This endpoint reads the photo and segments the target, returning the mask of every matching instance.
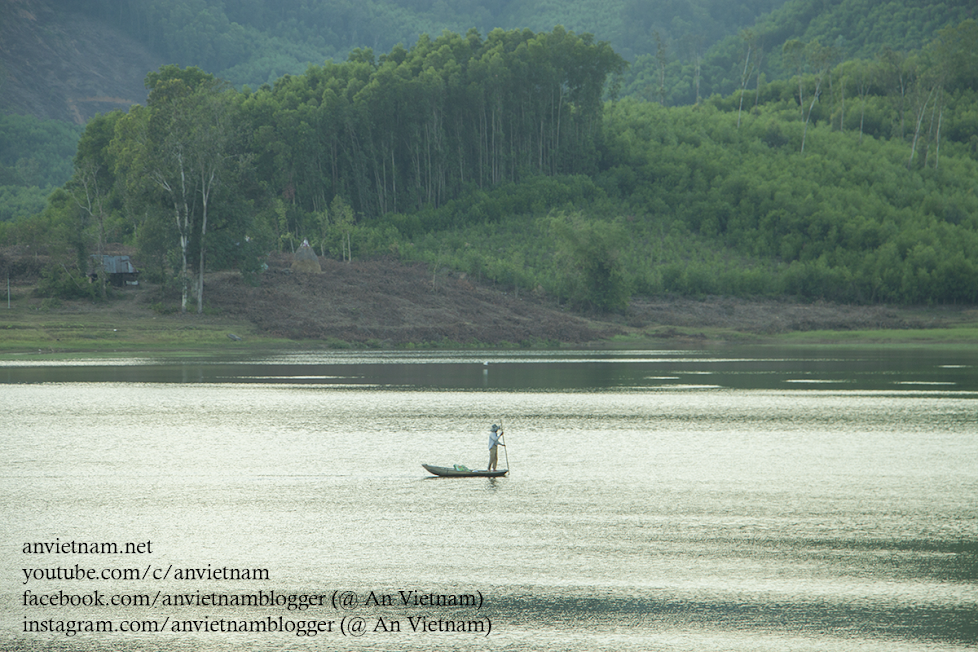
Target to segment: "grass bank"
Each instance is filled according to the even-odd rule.
[[[721,345],[830,346],[974,346],[978,341],[978,308],[971,306],[860,306],[778,299],[750,300],[727,297],[655,297],[633,300],[624,315],[578,315],[546,297],[515,296],[461,275],[434,275],[423,266],[384,261],[344,263],[327,260],[320,275],[289,274],[284,264],[264,275],[258,285],[245,284],[237,273],[219,272],[207,279],[205,314],[178,312],[178,298],[146,285],[117,291],[107,301],[59,300],[37,297],[31,279],[15,286],[9,306],[0,303],[0,357],[93,357],[135,353],[157,356],[248,355],[267,351],[356,348],[395,349],[436,348],[590,348],[635,349]]]
[[[102,311],[77,311],[69,307],[53,311],[0,309],[0,358],[11,359],[97,357],[124,354],[147,354],[160,357],[227,355],[249,355],[272,350],[333,349],[359,347],[363,345],[335,340],[283,338],[261,333],[248,321],[217,315],[158,315],[149,310],[140,315],[109,309]],[[680,346],[730,345],[904,347],[953,347],[978,345],[978,322],[961,322],[950,327],[901,329],[813,330],[768,334],[733,328],[689,325],[646,325],[624,329],[620,334],[586,344],[587,348],[635,349]],[[406,348],[402,343],[391,348]]]
[[[78,355],[93,356],[143,352],[162,355],[244,352],[263,349],[295,347],[296,343],[285,339],[258,335],[250,324],[237,320],[208,316],[174,315],[170,316],[156,315],[149,311],[140,316],[121,315],[111,309],[103,312],[16,310],[0,310],[0,356],[65,356]]]

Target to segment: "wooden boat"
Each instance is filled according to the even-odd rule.
[[[426,464],[421,464],[425,469],[436,476],[447,477],[499,477],[504,476],[508,473],[508,469],[490,471],[469,469],[461,465],[456,465],[453,467],[445,467]]]

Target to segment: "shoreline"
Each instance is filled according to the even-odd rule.
[[[766,299],[658,297],[634,298],[625,314],[597,315],[572,312],[553,298],[527,292],[509,293],[451,272],[432,273],[426,266],[383,260],[347,263],[324,261],[322,274],[298,274],[280,266],[263,275],[256,284],[248,284],[237,272],[217,272],[205,279],[205,314],[179,313],[179,296],[150,284],[114,290],[114,297],[105,301],[44,299],[34,296],[34,279],[21,279],[12,289],[10,307],[0,303],[0,360],[36,356],[99,356],[120,354],[166,356],[234,355],[276,351],[326,350],[631,349],[731,346],[962,347],[978,344],[978,306],[862,306]]]
[[[0,361],[145,356],[168,358],[226,356],[250,356],[280,352],[380,350],[413,351],[462,350],[643,350],[659,348],[755,347],[770,348],[971,348],[978,342],[978,324],[964,321],[953,327],[856,330],[815,330],[765,334],[728,328],[655,325],[645,328],[625,328],[608,337],[584,342],[490,343],[444,341],[440,342],[366,343],[348,342],[332,339],[291,339],[258,332],[253,325],[238,319],[209,315],[127,315],[121,318],[114,310],[79,313],[68,308],[55,311],[5,314],[0,311]]]

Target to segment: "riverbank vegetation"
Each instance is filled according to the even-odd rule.
[[[766,82],[755,59],[764,49],[743,33],[738,87],[681,107],[622,94],[633,71],[609,43],[564,29],[447,33],[381,54],[354,48],[344,63],[327,62],[256,88],[237,88],[198,67],[167,66],[147,75],[148,105],[99,116],[88,123],[78,143],[71,179],[51,195],[44,211],[25,219],[0,222],[0,244],[51,254],[41,287],[48,296],[103,298],[105,283],[87,283],[90,258],[121,242],[137,257],[145,278],[160,285],[162,301],[178,295],[181,310],[205,311],[204,273],[232,268],[258,286],[270,252],[293,252],[306,241],[319,256],[345,261],[387,257],[488,282],[509,293],[596,314],[623,313],[636,297],[677,296],[787,297],[857,304],[978,304],[978,54],[978,23],[965,20],[940,29],[920,49],[844,59],[840,44],[789,38],[778,48],[778,61],[793,74]],[[766,22],[766,40],[779,31]]]
[[[27,282],[13,286],[11,304],[0,304],[0,360],[142,356],[249,356],[291,350],[351,349],[520,349],[587,348],[591,349],[704,348],[719,346],[809,347],[813,346],[973,348],[978,338],[978,314],[975,309],[949,306],[915,307],[837,305],[826,302],[807,303],[782,299],[688,298],[673,295],[632,301],[626,315],[608,314],[585,319],[543,303],[519,300],[511,294],[471,285],[457,275],[443,270],[434,277],[424,267],[385,260],[366,263],[327,261],[324,275],[288,275],[287,268],[272,267],[260,287],[250,286],[232,272],[217,272],[208,277],[211,298],[203,315],[183,315],[171,304],[159,301],[159,289],[147,283],[117,291],[110,302],[37,297]]]

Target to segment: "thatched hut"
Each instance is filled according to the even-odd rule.
[[[294,255],[291,270],[298,273],[320,273],[322,269],[317,256],[307,240],[304,241]]]

